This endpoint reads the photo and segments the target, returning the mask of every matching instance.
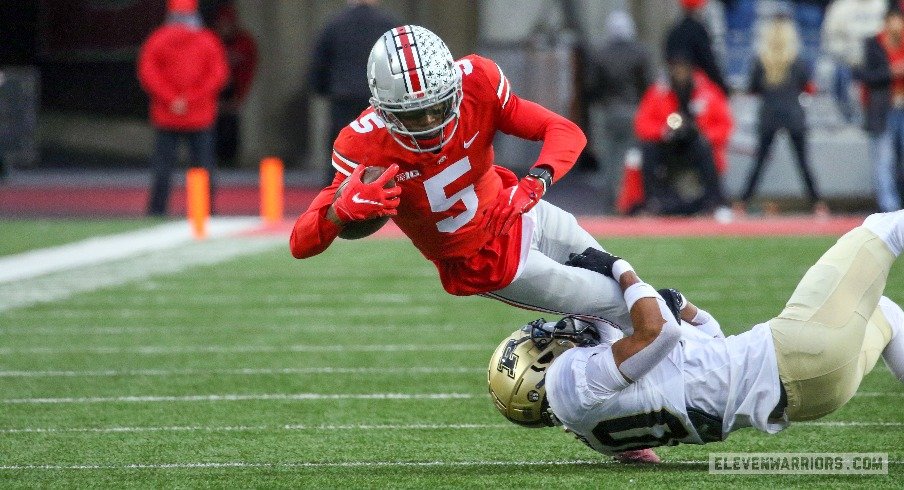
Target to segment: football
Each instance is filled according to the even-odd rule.
[[[352,221],[345,223],[338,235],[341,238],[350,240],[359,239],[371,235],[380,229],[389,221],[390,217],[387,216],[358,221]],[[373,182],[381,176],[386,169],[385,167],[375,166],[366,167],[361,178],[363,183],[368,183]],[[339,187],[335,193],[334,200],[339,197],[348,183],[348,177]],[[395,180],[391,179],[385,184],[384,188],[390,188],[396,186]]]

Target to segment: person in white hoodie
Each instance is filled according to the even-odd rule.
[[[888,0],[836,0],[829,5],[823,22],[822,35],[822,44],[825,52],[833,58],[836,68],[833,90],[840,112],[848,123],[853,122],[856,111],[850,95],[852,80],[852,70],[862,64],[864,59],[864,40],[875,35],[881,30],[885,14],[890,6]]]

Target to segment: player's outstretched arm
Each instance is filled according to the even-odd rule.
[[[641,280],[627,261],[601,250],[589,248],[580,254],[572,256],[567,264],[600,272],[618,281],[631,315],[634,331],[631,335],[615,342],[612,346],[612,354],[616,365],[623,376],[629,381],[636,381],[652,369],[670,353],[677,344],[681,336],[677,321],[663,297],[651,286]]]
[[[302,259],[317,255],[325,250],[335,239],[348,221],[368,219],[372,217],[394,215],[399,202],[400,188],[384,188],[385,183],[393,178],[398,169],[396,165],[391,166],[375,182],[365,183],[360,179],[365,167],[361,165],[355,169],[340,197],[336,198],[337,191],[345,178],[338,173],[332,184],[323,189],[314,199],[307,210],[299,216],[293,228],[290,238],[290,250],[294,258]]]

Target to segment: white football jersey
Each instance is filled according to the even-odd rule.
[[[608,454],[630,450],[682,443],[701,444],[725,439],[731,431],[746,427],[753,427],[773,434],[788,426],[787,420],[769,421],[768,416],[778,403],[780,395],[778,371],[772,337],[768,324],[763,323],[740,335],[725,338],[685,335],[673,351],[642,378],[629,384],[616,369],[609,342],[598,346],[569,349],[554,361],[546,376],[546,392],[552,411],[565,427],[593,449]],[[600,380],[619,380],[620,386],[608,386]]]

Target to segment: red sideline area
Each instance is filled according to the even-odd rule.
[[[809,216],[794,216],[761,218],[757,217],[737,219],[729,223],[721,223],[711,218],[678,218],[585,216],[577,218],[581,226],[595,236],[604,237],[659,236],[688,237],[721,236],[801,236],[806,235],[839,236],[861,224],[865,216],[842,215],[823,219],[815,219]],[[284,234],[288,237],[294,223],[288,220],[278,225],[263,226],[248,233],[253,235],[262,234]],[[371,236],[377,238],[398,238],[404,236],[399,228],[391,222]]]
[[[806,215],[790,215],[774,217],[745,217],[726,223],[720,223],[710,218],[680,218],[593,216],[579,217],[580,224],[595,236],[758,236],[819,235],[838,236],[862,223],[863,215],[838,215],[823,220]],[[0,187],[0,216],[23,217],[135,217],[144,215],[148,198],[147,187],[116,187],[106,186],[88,187],[39,185]],[[224,186],[217,190],[214,208],[217,215],[259,215],[259,192],[256,185],[242,186]],[[285,187],[285,223],[263,227],[252,233],[259,234],[288,234],[296,216],[305,210],[319,189],[295,187]],[[170,216],[185,216],[185,194],[183,186],[174,186],[171,193]],[[387,238],[400,237],[403,233],[391,222],[373,236]]]

